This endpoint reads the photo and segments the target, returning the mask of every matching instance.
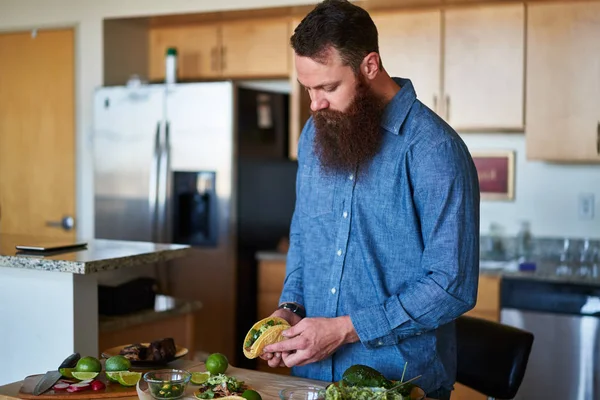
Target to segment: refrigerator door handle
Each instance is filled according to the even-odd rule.
[[[165,135],[164,142],[160,150],[160,161],[158,173],[158,197],[157,206],[158,234],[159,242],[166,243],[170,241],[168,235],[169,230],[168,223],[168,215],[169,183],[170,161],[170,125],[168,121],[165,124]]]
[[[158,182],[160,155],[160,139],[161,123],[159,120],[156,127],[154,146],[152,161],[150,168],[149,179],[148,203],[149,207],[150,221],[152,240],[156,242],[158,233],[157,230],[157,201],[159,180]]]

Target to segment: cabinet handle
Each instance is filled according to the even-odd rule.
[[[224,71],[226,68],[226,47],[221,47],[221,69]]]
[[[600,120],[597,125],[597,144],[596,142],[597,150],[597,154],[599,154],[600,156]]]
[[[446,117],[446,121],[449,121],[450,109],[450,98],[448,94],[445,99],[446,101],[446,107],[445,111]]]

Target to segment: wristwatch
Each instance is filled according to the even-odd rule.
[[[288,302],[280,304],[278,308],[279,309],[285,309],[289,310],[302,318],[306,318],[306,313],[303,307],[295,303]]]

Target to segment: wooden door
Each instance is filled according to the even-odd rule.
[[[175,47],[178,52],[178,79],[184,81],[205,78],[214,78],[220,76],[219,57],[219,26],[208,24],[202,25],[171,27],[155,27],[150,29],[149,48],[149,80],[156,82],[163,82],[165,78],[165,54],[168,47]]]
[[[444,74],[444,98],[445,118],[455,129],[473,131],[524,131],[524,33],[524,4],[510,4],[508,5],[487,5],[452,8],[445,11]]]
[[[288,20],[283,19],[276,19],[272,20],[247,20],[222,23],[222,52],[221,64],[223,77],[288,77],[290,70],[290,53]]]
[[[64,238],[75,238],[75,230],[67,231],[59,227],[47,226],[48,221],[58,221],[67,215],[75,219],[75,160],[74,97],[74,34],[72,29],[57,30],[39,30],[35,36],[30,32],[0,34],[0,205],[2,212],[0,223],[0,232]]]
[[[539,160],[573,162],[600,162],[600,3],[594,2],[565,3],[532,4],[528,6],[527,79],[527,109],[526,146],[528,159]]]
[[[419,100],[433,110],[439,113],[440,100],[441,54],[441,12],[437,10],[429,10],[425,11],[418,11],[373,13],[372,18],[378,29],[380,53],[384,69],[392,76],[407,78],[411,80],[415,88]]]

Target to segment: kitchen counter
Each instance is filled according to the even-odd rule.
[[[168,260],[186,255],[190,246],[92,239],[88,241],[87,249],[65,251],[60,253],[25,255],[16,251],[15,244],[30,244],[40,238],[9,235],[0,235],[0,322],[0,338],[11,344],[3,349],[3,362],[11,367],[0,373],[0,385],[37,372],[41,367],[44,371],[56,368],[56,359],[64,360],[65,354],[76,352],[87,355],[99,355],[98,277],[102,271],[130,268]]]
[[[274,400],[279,399],[279,392],[283,389],[287,388],[311,386],[320,387],[326,387],[330,382],[319,381],[272,373],[261,372],[252,370],[237,368],[230,366],[226,372],[227,375],[235,377],[243,381],[260,393],[263,400]],[[18,398],[18,394],[22,384],[22,380],[5,386],[0,386],[0,399],[5,400],[12,400]],[[168,364],[170,368],[176,368],[185,369],[192,372],[199,371],[206,371],[204,363],[198,362],[177,360]],[[190,384],[186,390],[186,395],[183,399],[193,399],[194,386]],[[142,392],[139,397],[142,400],[150,400],[152,399],[147,392]],[[115,398],[131,400],[138,399],[138,395],[129,397]]]
[[[140,265],[166,261],[179,257],[185,256],[190,247],[185,245],[163,244],[97,239],[87,240],[88,244],[86,248],[38,254],[31,252],[23,252],[16,250],[14,246],[44,241],[43,239],[34,237],[18,235],[0,235],[0,267],[28,269],[56,272],[65,272],[77,274],[89,274],[103,271],[134,267]]]
[[[483,259],[480,262],[480,275],[497,276],[504,278],[537,280],[564,283],[595,285],[600,285],[600,268],[596,268],[596,276],[593,275],[593,269],[583,270],[588,274],[581,275],[576,267],[570,271],[565,269],[559,270],[557,263],[549,262],[538,262],[534,271],[519,271],[518,264],[514,261],[494,261]],[[275,251],[261,251],[256,253],[256,257],[258,261],[280,261],[285,264],[287,254]],[[557,274],[557,270],[563,272]]]

